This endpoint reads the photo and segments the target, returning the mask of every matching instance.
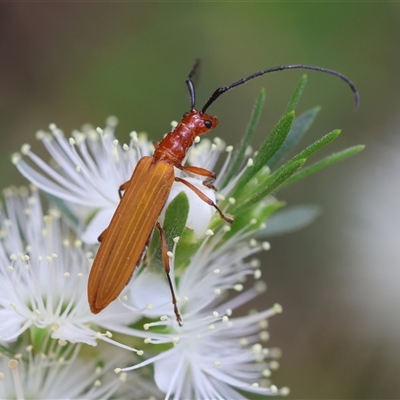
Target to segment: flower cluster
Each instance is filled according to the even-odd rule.
[[[269,243],[258,239],[267,234],[266,220],[276,218],[285,221],[285,215],[271,216],[284,205],[272,196],[273,191],[320,168],[319,164],[300,170],[307,157],[339,134],[335,131],[312,145],[288,162],[280,162],[309,126],[317,111],[312,110],[295,119],[293,109],[304,84],[303,78],[287,111],[257,154],[247,146],[263,102],[264,94],[258,99],[244,145],[235,153],[219,139],[205,139],[195,144],[188,156],[187,164],[213,170],[218,160],[222,161],[215,186],[221,189],[216,193],[195,177],[186,178],[216,203],[222,211],[236,216],[231,227],[187,186],[175,182],[159,219],[164,228],[169,248],[170,274],[183,324],[177,322],[171,302],[171,295],[164,271],[158,234],[153,235],[142,263],[118,298],[98,314],[91,314],[87,298],[87,285],[90,269],[98,247],[97,237],[107,226],[120,200],[118,190],[122,183],[128,181],[140,158],[152,154],[153,146],[144,134],[131,133],[129,143],[121,145],[115,137],[116,117],[109,118],[104,129],[85,126],[67,138],[53,123],[49,132],[38,132],[37,136],[51,156],[50,162],[43,161],[25,144],[13,158],[14,164],[31,183],[30,188],[9,188],[4,193],[4,202],[0,214],[0,385],[1,398],[227,398],[288,394],[288,388],[278,388],[270,382],[271,371],[278,367],[279,349],[265,346],[270,337],[267,330],[269,317],[281,312],[281,305],[271,303],[269,308],[247,314],[240,310],[251,308],[252,300],[264,293],[266,288],[256,254],[269,249]],[[41,192],[47,197],[49,208],[43,212]]]

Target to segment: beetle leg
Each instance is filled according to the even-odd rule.
[[[216,191],[218,191],[217,190],[213,184],[216,178],[216,174],[213,172],[203,168],[194,166],[190,166],[176,165],[177,168],[185,172],[187,172],[195,174],[206,177],[206,179],[202,182],[204,186],[205,186]]]
[[[130,183],[130,179],[129,181],[127,181],[120,186],[118,190],[119,196],[121,200],[122,197],[122,192],[128,189]]]
[[[185,185],[195,192],[202,200],[211,206],[215,208],[223,219],[230,224],[234,223],[233,222],[233,218],[231,216],[227,215],[224,214],[215,203],[200,190],[195,186],[189,182],[184,179],[178,177],[174,177],[175,181],[183,183]]]
[[[170,267],[168,254],[168,246],[166,236],[161,224],[157,220],[156,226],[160,233],[161,242],[162,246],[162,255],[164,266],[168,281],[172,297],[172,301],[174,310],[178,324],[182,327],[182,319],[178,309],[177,302],[172,282],[170,275]]]
[[[106,233],[108,229],[107,227],[99,236],[97,240],[99,241],[97,242],[102,242],[104,240]]]

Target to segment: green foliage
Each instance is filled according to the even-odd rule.
[[[318,217],[321,212],[321,206],[309,204],[307,205],[299,205],[285,208],[284,210],[280,210],[269,218],[266,227],[257,232],[255,236],[263,239],[272,236],[281,235],[301,229],[309,225]]]
[[[239,205],[233,212],[240,213],[252,206],[257,204],[271,193],[281,186],[284,182],[300,168],[301,168],[306,161],[306,159],[302,159],[298,160],[292,160],[287,163],[270,176],[263,182],[264,184],[257,186],[261,189],[247,199],[247,201]]]
[[[174,238],[181,237],[184,231],[189,211],[189,202],[187,196],[184,192],[181,192],[171,201],[166,210],[163,224],[163,228],[167,241],[168,250],[172,250],[174,246]],[[162,259],[162,252],[161,239],[159,234],[153,236],[147,255],[149,259],[151,259],[151,265],[159,267],[164,266]],[[186,234],[186,244],[188,244],[187,238]],[[183,245],[181,249],[185,248]]]
[[[304,89],[307,82],[307,75],[305,74],[301,77],[300,81],[297,86],[285,112],[285,114],[295,110],[297,106]]]
[[[172,250],[174,243],[173,239],[176,237],[181,237],[185,228],[185,227],[189,212],[189,202],[187,196],[184,192],[180,192],[169,205],[166,211],[163,226],[163,228],[167,238],[168,248]]]
[[[305,112],[295,119],[295,109],[299,101],[307,80],[305,74],[297,86],[283,116],[275,126],[251,161],[247,161],[247,165],[238,179],[238,165],[243,167],[245,160],[244,156],[249,144],[249,140],[253,134],[260,118],[261,107],[265,99],[265,94],[263,90],[257,100],[250,120],[249,127],[241,147],[237,153],[239,158],[232,162],[232,166],[227,175],[228,177],[224,184],[227,185],[231,184],[233,188],[228,199],[222,204],[222,208],[234,216],[235,220],[228,237],[241,229],[252,220],[257,220],[258,224],[262,223],[271,215],[282,207],[283,203],[276,200],[271,195],[283,188],[325,167],[333,164],[361,151],[364,146],[355,146],[324,158],[306,167],[309,157],[330,143],[339,136],[341,130],[335,130],[323,136],[287,161],[283,162],[292,150],[299,144],[314,121],[320,109],[316,107]],[[312,216],[308,215],[308,220],[312,221]],[[305,218],[298,218],[299,222]]]
[[[272,130],[260,148],[250,160],[248,156],[248,149],[261,115],[261,111],[266,98],[265,91],[261,91],[255,103],[245,136],[227,172],[222,188],[230,190],[229,197],[220,204],[221,209],[234,217],[234,223],[223,235],[225,240],[239,232],[258,231],[257,237],[262,237],[269,234],[268,228],[263,227],[265,222],[276,213],[278,221],[285,221],[274,232],[284,232],[302,227],[317,217],[320,210],[316,207],[300,207],[286,214],[280,210],[286,205],[274,197],[277,191],[329,165],[333,164],[362,150],[363,146],[355,146],[326,157],[307,166],[308,159],[339,136],[341,130],[335,130],[323,136],[288,159],[289,155],[304,137],[318,114],[319,107],[312,108],[295,119],[295,110],[305,86],[307,79],[303,76],[296,88],[284,114]],[[175,253],[175,270],[178,275],[185,269],[192,255],[202,243],[186,225],[189,209],[189,203],[185,194],[181,193],[171,203],[167,209],[163,225],[167,238],[169,251],[174,248],[173,238],[180,237]],[[162,265],[160,240],[158,236],[150,246],[155,253],[154,261],[158,265]],[[215,233],[227,225],[216,212],[210,227]]]
[[[364,149],[365,145],[357,145],[333,154],[330,156],[326,157],[319,161],[299,171],[288,179],[283,185],[286,186],[297,181],[318,171],[326,167],[351,156],[356,154]]]
[[[245,171],[233,189],[232,196],[235,197],[243,190],[246,185],[264,166],[268,165],[268,162],[284,142],[290,130],[294,117],[294,111],[290,111],[289,113],[283,116],[274,128],[254,158],[253,163]]]
[[[299,117],[295,119],[293,123],[289,133],[286,139],[282,145],[269,162],[268,164],[271,169],[273,169],[287,156],[289,152],[297,146],[301,140],[312,124],[318,113],[320,109],[319,107],[316,107],[304,113]]]

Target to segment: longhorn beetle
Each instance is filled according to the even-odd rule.
[[[209,115],[205,112],[217,98],[228,91],[247,82],[252,79],[268,73],[292,69],[313,70],[333,75],[344,81],[352,90],[356,108],[359,103],[359,96],[355,85],[344,75],[336,71],[315,66],[297,64],[274,67],[256,72],[227,86],[218,88],[200,110],[195,109],[195,89],[192,79],[199,65],[198,59],[186,79],[191,101],[190,111],[184,114],[181,121],[160,143],[156,144],[153,156],[145,156],[140,159],[129,181],[122,184],[119,189],[121,199],[109,225],[98,238],[100,245],[90,272],[88,284],[88,299],[91,311],[96,314],[108,306],[121,292],[130,279],[135,269],[141,262],[155,227],[160,231],[163,262],[171,293],[173,306],[177,321],[181,325],[182,321],[178,308],[173,286],[169,273],[170,269],[166,236],[158,220],[174,182],[180,182],[190,188],[204,201],[216,209],[222,219],[231,224],[233,219],[221,211],[217,205],[200,190],[185,179],[175,176],[174,167],[182,171],[204,177],[203,183],[206,187],[214,189],[213,183],[216,178],[216,174],[201,167],[182,165],[187,152],[198,136],[206,134],[217,126],[218,120],[216,116]]]

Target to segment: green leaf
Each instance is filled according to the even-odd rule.
[[[181,192],[171,201],[166,210],[163,226],[163,229],[166,236],[168,246],[168,250],[172,251],[174,244],[173,239],[178,236],[180,237],[184,231],[189,211],[189,202],[185,193]],[[163,267],[162,254],[162,249],[160,235],[154,235],[147,253],[147,257],[151,262],[151,266],[159,267],[161,264]]]
[[[302,159],[298,160],[292,160],[287,163],[269,177],[270,183],[268,184],[255,194],[246,202],[240,205],[235,209],[234,209],[233,213],[239,214],[264,199],[266,196],[279,187],[293,174],[300,168],[303,166],[307,159]]]
[[[190,262],[191,257],[201,244],[201,242],[196,236],[193,230],[185,227],[180,238],[176,251],[175,256],[175,273],[178,277],[182,271],[183,272]]]
[[[221,184],[221,188],[225,187],[237,172],[242,164],[245,157],[245,153],[249,145],[259,121],[261,114],[262,109],[265,102],[266,96],[265,89],[262,89],[259,95],[253,108],[253,111],[250,120],[250,122],[245,135],[239,148],[239,150],[235,157],[235,160],[222,185]]]
[[[335,139],[340,135],[341,131],[342,130],[335,130],[325,135],[321,138],[309,146],[304,150],[295,156],[292,160],[302,159],[303,158],[307,158]]]
[[[364,149],[365,145],[358,145],[333,154],[303,169],[294,175],[289,179],[285,182],[283,186],[285,187],[291,184],[324,168],[328,166],[338,162],[359,152]]]
[[[311,224],[319,215],[321,211],[321,207],[318,205],[301,205],[299,206],[294,206],[280,211],[270,217],[267,224],[266,228],[257,232],[255,235],[258,238],[264,238],[289,233],[303,228]]]
[[[297,86],[291,99],[285,112],[285,114],[295,110],[307,82],[307,75],[303,75],[300,80],[299,84]]]
[[[239,192],[240,193],[243,188],[262,167],[264,167],[276,152],[282,145],[286,138],[290,130],[294,117],[294,111],[291,111],[280,119],[280,120],[274,128],[269,136],[257,154],[254,158],[252,166],[248,167],[236,185],[231,196],[236,197]]]
[[[163,228],[166,235],[169,250],[172,250],[174,243],[173,238],[181,236],[184,230],[187,220],[189,212],[189,201],[186,194],[183,192],[181,192],[171,201],[166,211],[164,221]]]
[[[295,119],[293,123],[290,131],[285,141],[269,162],[268,164],[271,169],[274,169],[278,165],[281,160],[283,160],[288,153],[297,146],[314,121],[317,115],[320,110],[320,107],[316,107],[310,110],[309,110],[304,113],[299,117]]]

